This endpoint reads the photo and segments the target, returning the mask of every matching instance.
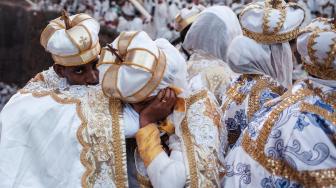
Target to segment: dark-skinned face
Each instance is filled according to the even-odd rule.
[[[98,62],[98,59],[86,64],[78,66],[64,66],[56,64],[53,67],[56,73],[61,77],[66,78],[69,84],[72,85],[97,85],[99,82],[99,72],[96,66]]]

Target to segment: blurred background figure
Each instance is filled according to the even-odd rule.
[[[41,55],[44,51],[39,45],[38,36],[43,30],[42,25],[46,25],[49,19],[58,15],[60,11],[64,9],[68,11],[71,15],[79,13],[87,13],[96,19],[101,25],[101,44],[105,45],[106,41],[112,41],[121,31],[138,30],[145,30],[153,40],[160,38],[165,38],[175,44],[174,41],[180,41],[180,36],[175,27],[174,22],[177,13],[184,8],[191,9],[200,5],[207,7],[215,5],[224,5],[230,7],[237,16],[238,16],[247,4],[261,0],[0,0],[0,28],[5,28],[0,30],[0,59],[2,62],[0,65],[0,81],[5,87],[0,86],[1,99],[5,101],[4,93],[12,93],[3,88],[9,87],[16,91],[16,86],[20,87],[24,85],[35,73],[47,68],[50,64],[51,57],[47,55]],[[288,0],[285,2],[297,2],[305,11],[305,18],[303,27],[310,23],[313,18],[320,17],[324,17],[331,18],[336,12],[335,8],[336,0]],[[32,61],[24,65],[18,64],[24,61]],[[295,44],[294,40],[291,44]]]
[[[113,29],[117,29],[118,32],[132,30],[148,30],[151,37],[154,39],[163,37],[171,41],[177,38],[178,36],[173,27],[174,19],[177,14],[182,8],[186,8],[190,9],[194,6],[200,4],[206,7],[214,5],[225,5],[230,7],[238,16],[247,3],[259,1],[257,0],[136,0],[132,1],[124,0],[45,0],[24,0],[31,2],[35,9],[43,11],[60,11],[61,9],[65,9],[72,14],[84,12],[92,15],[95,19],[99,20],[102,25]],[[308,23],[313,19],[317,17],[332,17],[335,13],[335,4],[336,0],[288,0],[288,2],[296,2],[306,10],[307,16],[305,22]],[[137,1],[142,7],[142,9],[152,16],[152,20],[147,20],[145,16],[139,11],[139,7],[134,6],[134,1]]]

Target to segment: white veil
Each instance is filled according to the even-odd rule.
[[[284,43],[274,44],[270,45],[260,44],[253,40],[247,37],[243,36],[239,36],[233,40],[230,47],[228,51],[227,62],[233,71],[243,74],[264,74],[270,76],[276,80],[285,87],[288,88],[292,85],[292,75],[293,69],[292,54],[291,49],[289,43]]]
[[[242,35],[241,27],[237,17],[233,11],[229,7],[223,6],[214,6],[204,10],[195,21],[191,26],[187,33],[184,41],[183,46],[186,50],[201,50],[211,54],[220,59],[225,60],[228,47],[233,39],[237,36]]]

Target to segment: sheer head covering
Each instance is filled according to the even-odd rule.
[[[188,8],[184,8],[176,15],[175,20],[175,29],[179,32],[180,32],[186,28],[194,22],[201,12],[206,8],[201,5],[197,5],[199,6],[194,6],[190,9]]]
[[[300,29],[305,17],[305,10],[298,5],[299,4],[291,3],[286,4],[283,0],[266,0],[265,2],[261,2],[253,3],[248,6],[244,9],[240,15],[240,21],[243,29],[244,35],[255,40],[260,43],[266,44],[270,44],[287,42],[291,40],[296,38],[299,33]]]
[[[78,14],[68,17],[65,12],[62,17],[52,20],[43,31],[41,35],[40,42],[46,51],[50,52],[55,63],[65,66],[76,66],[88,63],[97,58],[100,51],[100,47],[98,35],[100,28],[99,23],[90,16],[86,14]]]
[[[299,6],[297,4],[291,3],[286,4],[283,0],[267,0],[264,2],[259,2],[248,5],[242,12],[240,16],[240,22],[243,29],[244,35],[254,40],[261,45],[258,46],[264,50],[260,52],[260,54],[267,53],[268,59],[266,64],[256,63],[261,66],[255,66],[259,71],[254,70],[254,71],[268,75],[272,77],[285,87],[290,87],[292,83],[293,62],[292,57],[292,52],[288,41],[296,38],[300,30],[300,27],[304,20],[305,15],[303,9]],[[238,52],[231,52],[231,66],[240,61],[235,59],[233,53],[239,53],[246,54],[248,58],[251,55],[249,51],[246,52],[241,50],[246,48],[253,50],[249,45],[244,46],[239,46],[242,48],[234,48]],[[236,41],[236,46],[241,45],[239,40],[248,40],[244,38]],[[249,42],[251,46],[257,46],[256,43]],[[253,56],[257,56],[258,52],[257,50]],[[244,70],[246,70],[246,68],[238,66]],[[258,56],[253,58],[259,58]]]
[[[227,62],[232,70],[235,72],[243,74],[261,74],[270,76],[286,87],[290,87],[292,80],[291,74],[294,68],[286,63],[291,61],[292,56],[282,56],[281,62],[284,63],[278,63],[281,61],[274,61],[275,57],[281,57],[280,53],[285,53],[290,50],[290,46],[281,44],[271,45],[265,45],[257,43],[256,41],[245,36],[239,36],[234,39],[231,44],[228,51],[228,55]],[[273,50],[276,53],[272,53]]]
[[[111,45],[110,48],[103,48],[98,66],[99,69],[103,75],[102,83],[102,87],[105,94],[110,97],[115,97],[129,103],[136,103],[142,101],[150,96],[156,95],[159,91],[161,89],[168,87],[176,87],[185,90],[187,87],[186,79],[187,73],[186,66],[183,58],[180,54],[177,49],[172,46],[166,39],[159,39],[155,41],[151,40],[149,36],[144,32],[135,32],[124,32],[119,35]]]
[[[331,24],[329,20],[318,18],[320,19],[315,20],[309,25],[308,25],[306,30],[298,37],[297,41],[297,45],[298,51],[302,58],[304,67],[307,72],[311,75],[321,79],[328,80],[336,80],[336,34],[335,25]]]
[[[231,8],[236,15],[240,15],[243,10],[246,6],[246,5],[238,3],[233,3],[231,7]]]
[[[229,7],[223,6],[214,6],[206,9],[200,14],[190,28],[186,35],[185,39],[183,43],[183,48],[190,51],[201,50],[223,60],[226,60],[226,55],[227,49],[232,40],[237,36],[242,35],[242,33],[240,25],[236,15]]]

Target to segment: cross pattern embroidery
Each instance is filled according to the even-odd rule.
[[[79,41],[81,44],[81,46],[82,44],[84,49],[87,48],[88,42],[88,38],[83,36],[80,36],[80,41]]]

